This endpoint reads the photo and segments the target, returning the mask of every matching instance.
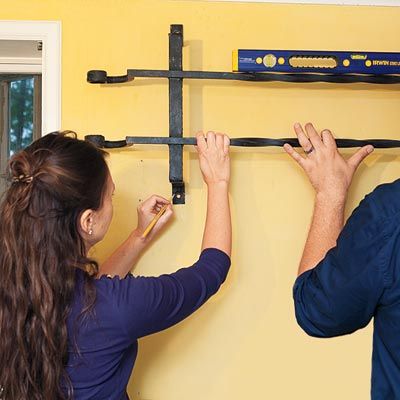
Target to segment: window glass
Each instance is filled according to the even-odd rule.
[[[34,77],[27,77],[10,82],[9,91],[9,132],[8,157],[10,157],[21,149],[29,145],[33,141],[34,123],[33,118],[34,96]]]

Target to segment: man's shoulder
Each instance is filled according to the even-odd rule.
[[[395,226],[398,219],[400,220],[400,179],[393,182],[382,184],[378,186],[362,200],[358,207],[353,212],[347,222],[348,230],[363,229],[367,228],[372,229],[374,226],[376,230],[382,229],[382,223],[387,226],[386,222],[390,221],[392,226]]]
[[[364,201],[365,205],[373,208],[377,212],[377,216],[383,218],[392,216],[400,212],[400,179],[398,179],[393,182],[387,183],[382,184],[376,187],[370,194],[365,197]]]

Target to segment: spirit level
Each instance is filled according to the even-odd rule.
[[[232,58],[232,67],[234,72],[272,72],[293,73],[306,72],[340,74],[370,74],[375,75],[396,74],[400,74],[400,53],[368,52],[325,51],[281,50],[246,50],[240,49],[233,51]]]

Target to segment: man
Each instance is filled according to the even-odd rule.
[[[400,399],[400,193],[400,180],[379,186],[363,200],[344,225],[344,211],[347,193],[354,173],[364,158],[373,151],[373,146],[364,146],[347,161],[339,154],[332,134],[326,129],[319,135],[312,124],[307,124],[304,129],[296,123],[295,130],[305,154],[304,158],[287,143],[284,150],[305,170],[316,192],[313,218],[301,260],[293,292],[297,322],[309,335],[319,337],[332,337],[351,333],[366,326],[374,316],[374,329],[371,396],[373,400]]]

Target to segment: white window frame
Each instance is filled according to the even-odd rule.
[[[42,61],[42,65],[32,64],[3,64],[0,70],[0,72],[33,73],[42,72],[42,135],[57,130],[61,128],[61,21],[12,21],[0,20],[0,40],[35,40],[43,42]]]
[[[237,2],[246,2],[253,3],[257,2],[272,3],[287,3],[294,4],[292,3],[303,4],[309,4],[342,5],[365,6],[393,6],[397,7],[400,6],[400,0],[280,0],[282,1],[276,0],[205,0],[208,1],[214,1]]]

